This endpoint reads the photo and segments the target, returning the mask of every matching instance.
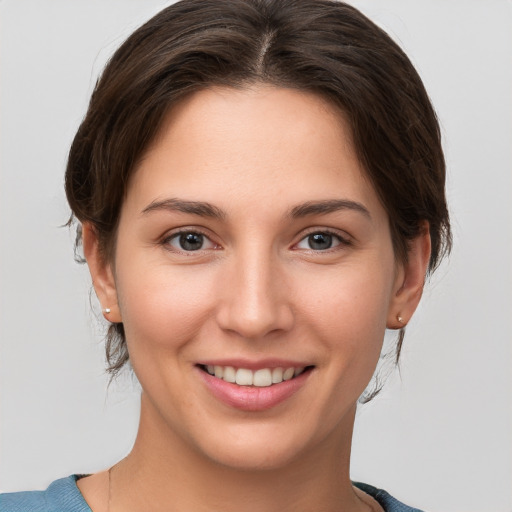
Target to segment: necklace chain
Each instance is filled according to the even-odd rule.
[[[111,482],[111,474],[114,466],[111,466],[108,471],[108,497],[107,512],[110,512],[111,508],[111,487],[112,489]]]

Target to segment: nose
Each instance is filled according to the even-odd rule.
[[[217,317],[218,324],[223,330],[233,332],[244,338],[253,340],[261,339],[270,334],[289,331],[293,325],[294,319],[292,301],[283,270],[280,266],[277,257],[250,249],[227,263],[222,278],[222,290]]]

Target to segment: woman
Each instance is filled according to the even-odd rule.
[[[444,189],[445,170],[437,120],[418,75],[407,58],[388,36],[352,7],[330,1],[185,0],[165,9],[133,34],[113,56],[94,91],[87,114],[71,147],[66,175],[66,190],[95,289],[108,323],[107,355],[113,375],[129,361],[142,387],[140,425],[134,448],[126,458],[104,472],[58,480],[45,492],[3,495],[0,510],[153,510],[240,510],[413,511],[381,490],[349,481],[350,449],[356,406],[375,370],[386,328],[398,330],[396,357],[400,354],[404,331],[420,299],[426,274],[434,270],[451,243]]]

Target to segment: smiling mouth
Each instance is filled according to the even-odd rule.
[[[252,370],[244,368],[236,368],[232,366],[204,365],[199,365],[199,368],[210,375],[227,382],[243,386],[266,387],[275,385],[285,381],[291,380],[304,373],[311,370],[314,366],[278,368],[264,368],[256,370]]]

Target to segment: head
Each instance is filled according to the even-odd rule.
[[[450,246],[450,231],[444,191],[445,169],[439,129],[435,114],[421,80],[405,54],[385,33],[354,8],[342,3],[325,0],[187,0],[168,7],[131,35],[110,60],[95,88],[88,111],[71,147],[66,175],[66,192],[74,217],[93,232],[103,261],[115,268],[116,250],[122,209],[141,164],[180,108],[209,91],[247,92],[268,89],[294,91],[319,100],[343,125],[364,178],[376,195],[385,213],[395,262],[400,266],[407,263],[415,240],[422,236],[428,236],[430,248],[427,272],[432,272]],[[119,316],[109,326],[107,349],[108,368],[115,373],[129,360],[124,323]],[[403,326],[397,321],[391,328],[398,329],[397,361],[403,340]]]

